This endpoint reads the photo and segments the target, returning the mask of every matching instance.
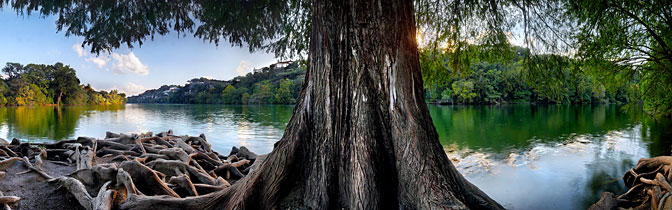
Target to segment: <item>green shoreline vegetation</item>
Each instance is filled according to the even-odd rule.
[[[426,102],[437,104],[498,104],[521,103],[546,104],[585,104],[614,103],[618,104],[641,103],[641,99],[636,90],[637,85],[634,80],[613,85],[604,82],[586,69],[588,65],[565,57],[567,64],[546,68],[533,69],[525,63],[530,57],[528,49],[512,45],[506,52],[488,58],[489,52],[480,46],[472,45],[468,52],[473,53],[466,62],[469,67],[467,71],[454,71],[450,65],[450,53],[426,49],[420,49],[420,62],[424,82]],[[74,69],[59,62],[53,65],[8,63],[2,70],[7,77],[0,82],[0,105],[18,106],[67,104],[72,105],[102,105],[132,103],[207,104],[294,104],[300,91],[306,70],[305,61],[297,62],[280,62],[251,72],[243,76],[239,76],[227,81],[204,78],[191,79],[184,85],[164,85],[158,89],[148,90],[136,96],[126,98],[124,93],[113,90],[109,92],[93,90],[90,85],[80,85]],[[559,75],[552,85],[535,74],[548,74]]]
[[[18,63],[7,63],[2,70],[5,76],[0,82],[0,105],[9,106],[60,105],[65,104],[72,105],[107,105],[122,104],[126,103],[126,98],[124,93],[120,93],[116,90],[108,91],[96,91],[88,84],[83,86],[77,77],[74,69],[59,62],[53,65],[35,64],[22,65]]]
[[[469,68],[464,70],[451,67],[450,60],[454,53],[443,51],[427,49],[420,49],[420,62],[425,89],[426,101],[431,103],[448,104],[495,104],[518,103],[551,104],[588,104],[609,103],[624,104],[632,102],[632,104],[640,103],[640,96],[636,93],[634,81],[612,84],[604,82],[598,76],[587,69],[589,65],[584,62],[564,56],[545,55],[532,57],[527,48],[512,46],[497,52],[487,46],[469,45],[463,54],[462,63]],[[536,66],[530,64],[543,63],[554,62],[554,65]],[[548,80],[547,75],[553,75],[554,79]]]
[[[163,103],[186,104],[294,104],[304,80],[304,76],[306,71],[305,64],[298,64],[301,62],[282,62],[259,69],[256,69],[244,76],[239,76],[227,81],[218,80],[203,78],[197,78],[189,80],[187,84],[183,86],[173,85],[165,85],[157,89],[147,91],[137,96],[132,96],[128,98],[128,103]]]
[[[594,76],[577,68],[582,68],[576,60],[560,69],[552,68],[537,70],[547,74],[560,74],[554,86],[545,85],[535,85],[545,81],[541,79],[535,79],[525,62],[529,57],[529,51],[525,48],[513,46],[503,55],[496,59],[482,58],[476,55],[489,53],[478,49],[478,46],[472,46],[474,55],[469,60],[470,71],[452,71],[449,65],[449,54],[420,50],[421,68],[424,82],[426,102],[440,104],[497,104],[520,103],[561,104],[586,104],[609,103],[624,104],[630,102],[638,102],[638,97],[633,91],[633,83],[620,83],[615,86],[606,85]],[[227,81],[202,78],[191,79],[184,86],[172,85],[165,85],[158,89],[149,90],[137,96],[130,96],[128,103],[214,104],[294,104],[300,90],[306,70],[304,62],[284,62],[255,70],[244,76],[239,76]],[[548,90],[551,86],[556,90]]]

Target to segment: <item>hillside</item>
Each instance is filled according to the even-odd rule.
[[[190,80],[184,85],[165,85],[157,89],[148,90],[136,96],[128,97],[128,103],[170,103],[193,104],[290,104],[294,102],[297,95],[303,82],[303,77],[306,69],[295,62],[281,62],[260,69],[256,69],[244,76],[239,76],[227,81],[203,78],[195,78]]]
[[[446,104],[496,104],[519,103],[562,104],[624,103],[638,99],[631,93],[632,83],[626,83],[610,86],[592,75],[574,71],[568,65],[561,69],[536,69],[545,74],[562,74],[554,82],[552,94],[548,91],[550,84],[543,87],[534,84],[546,84],[538,78],[530,77],[532,71],[523,62],[529,52],[526,48],[511,46],[506,59],[492,60],[472,59],[468,73],[458,74],[451,73],[446,55],[433,55],[425,51],[420,51],[421,66],[425,88],[425,99],[427,103]],[[189,80],[184,86],[172,85],[165,85],[157,89],[147,91],[139,95],[128,98],[129,103],[175,103],[198,104],[290,104],[294,103],[302,85],[305,68],[297,63],[276,63],[275,64],[226,81],[201,78]],[[427,58],[437,56],[434,60]],[[572,61],[578,66],[578,61]]]

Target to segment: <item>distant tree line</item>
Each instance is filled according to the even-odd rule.
[[[89,84],[83,86],[77,77],[74,69],[59,62],[53,65],[35,64],[22,65],[18,63],[8,63],[2,70],[4,77],[0,81],[0,105],[27,106],[53,104],[66,104],[77,105],[90,104],[94,105],[123,104],[127,101],[124,93],[118,93],[117,89],[109,92],[93,90]]]
[[[638,99],[632,92],[633,83],[618,83],[616,87],[611,83],[605,83],[593,75],[581,70],[583,64],[569,58],[555,55],[529,57],[529,51],[525,48],[512,46],[509,50],[494,56],[497,59],[490,59],[487,51],[482,50],[473,45],[470,53],[474,53],[467,62],[469,67],[468,71],[453,71],[449,64],[450,53],[440,53],[424,50],[420,51],[421,68],[425,82],[425,99],[431,103],[454,104],[489,104],[512,103],[573,103],[577,104],[594,103],[625,103]],[[539,66],[531,66],[524,63],[526,59],[539,59]],[[565,62],[562,64],[544,65],[549,62]],[[551,80],[543,78],[549,75],[553,75],[555,79]],[[552,59],[546,57],[557,56]],[[529,68],[538,68],[533,71]]]
[[[491,55],[473,45],[469,62],[469,71],[453,71],[449,64],[450,53],[429,52],[425,49],[420,49],[420,62],[425,88],[425,98],[428,103],[451,104],[494,104],[517,103],[571,103],[575,104],[598,103],[625,103],[638,100],[638,96],[633,91],[634,83],[606,83],[595,76],[579,69],[584,67],[579,62],[566,57],[562,57],[537,61],[540,65],[534,71],[530,70],[531,66],[524,63],[526,59],[544,59],[544,57],[529,57],[529,51],[525,48],[513,46],[503,54]],[[149,90],[138,96],[129,97],[129,103],[170,103],[193,104],[294,104],[300,90],[305,72],[305,66],[295,63],[284,67],[279,67],[275,64],[226,81],[203,78],[191,79],[185,86],[165,85],[155,90]],[[543,65],[549,62],[557,62],[564,59],[565,64]],[[553,82],[543,78],[549,75],[555,75]],[[540,72],[546,75],[536,75]]]
[[[293,104],[300,90],[305,72],[305,66],[295,63],[279,63],[270,66],[255,70],[243,76],[239,76],[227,81],[202,78],[190,79],[185,86],[170,85],[166,85],[154,90],[149,90],[137,96],[128,97],[129,103],[167,103],[190,104]]]

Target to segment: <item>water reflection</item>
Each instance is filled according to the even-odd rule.
[[[641,112],[624,113],[615,105],[549,106],[510,105],[506,106],[430,106],[429,109],[442,144],[460,172],[496,200],[511,209],[584,209],[590,204],[598,200],[603,191],[621,192],[625,190],[620,177],[641,158],[660,155],[669,155],[672,144],[672,122],[668,120],[652,120]],[[266,153],[271,151],[275,142],[280,139],[291,116],[293,107],[272,105],[256,106],[192,105],[142,105],[130,104],[118,106],[19,107],[0,107],[0,137],[36,141],[71,139],[78,136],[102,137],[106,131],[133,133],[152,131],[157,132],[172,129],[179,134],[197,135],[204,132],[215,150],[226,153],[234,146],[246,146],[257,153]]]
[[[510,105],[506,106],[430,106],[429,109],[443,145],[455,144],[473,149],[485,149],[492,152],[499,152],[514,148],[528,147],[535,142],[550,142],[564,140],[571,134],[593,134],[598,135],[606,131],[620,129],[637,123],[645,116],[640,112],[625,115],[617,106],[594,105],[539,105],[535,106],[527,105]]]
[[[435,125],[448,154],[458,168],[466,177],[499,202],[512,209],[584,209],[599,199],[602,192],[607,191],[621,193],[626,190],[621,178],[626,170],[634,166],[639,158],[669,154],[672,139],[669,119],[654,121],[641,112],[624,113],[616,106],[595,105],[577,106],[543,106],[514,105],[497,107],[479,106],[430,106]]]
[[[285,126],[292,114],[292,106],[228,106],[206,105],[131,105],[103,106],[28,107],[0,107],[0,138],[17,138],[30,141],[48,141],[70,139],[80,136],[102,137],[106,131],[111,131],[129,133],[135,133],[152,131],[157,132],[172,129],[179,134],[197,135],[204,132],[217,151],[228,152],[232,146],[239,146],[244,145],[255,151],[262,153],[270,152],[273,144],[282,136]]]
[[[53,106],[31,107],[0,107],[0,134],[4,138],[18,138],[24,140],[36,141],[59,140],[69,138],[73,136],[77,127],[78,119],[92,111],[110,111],[114,112],[118,110],[124,109],[124,106],[113,106],[83,106],[61,107]]]

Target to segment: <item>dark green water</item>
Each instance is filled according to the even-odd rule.
[[[658,155],[669,155],[672,142],[672,123],[668,120],[655,121],[640,111],[625,113],[618,107],[613,105],[541,105],[537,106],[523,105],[509,105],[507,106],[430,106],[430,111],[442,144],[458,169],[471,181],[508,208],[517,209],[584,209],[599,199],[602,192],[607,191],[621,193],[626,190],[620,178],[627,170],[635,165],[638,159]]]
[[[672,123],[668,120],[654,121],[641,112],[624,113],[615,105],[562,105],[544,106],[518,105],[496,106],[432,106],[430,111],[441,142],[458,169],[471,181],[496,200],[511,209],[584,209],[599,199],[600,194],[606,190],[619,193],[625,190],[620,177],[641,158],[659,155],[669,155],[672,142]],[[246,146],[258,153],[271,152],[274,143],[281,137],[292,113],[292,106],[267,105],[263,106],[179,105],[144,105],[130,104],[123,106],[16,107],[0,107],[0,137],[8,139],[15,138],[33,141],[48,141],[74,138],[78,136],[104,137],[105,131],[132,133],[151,131],[156,132],[172,129],[178,134],[198,135],[203,132],[216,150],[226,154],[234,146]]]

